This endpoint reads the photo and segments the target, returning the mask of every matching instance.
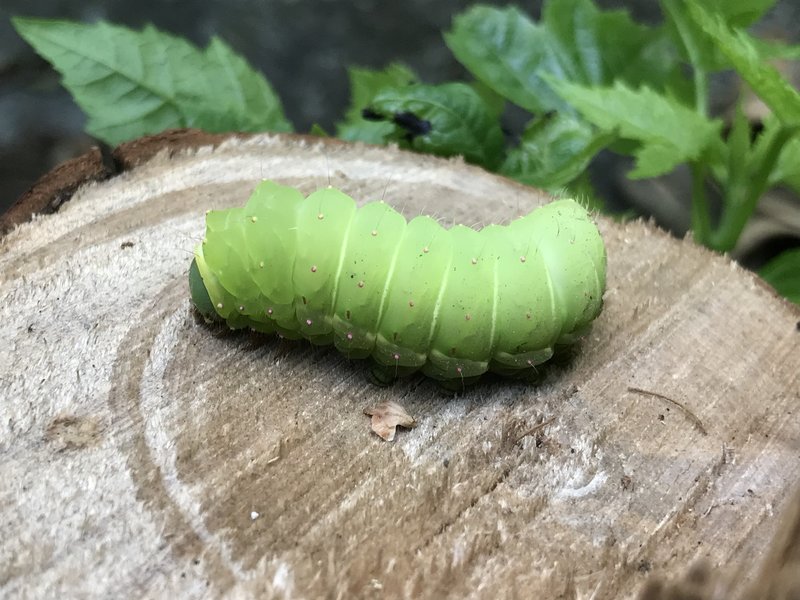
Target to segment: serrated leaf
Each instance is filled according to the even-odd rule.
[[[775,68],[762,60],[750,36],[743,31],[730,29],[721,17],[710,13],[693,0],[689,0],[688,4],[690,16],[717,45],[720,51],[729,59],[740,75],[761,99],[783,123],[790,125],[800,125],[800,95],[789,82],[785,80]]]
[[[619,79],[635,86],[642,83],[657,87],[666,79],[673,70],[676,58],[664,30],[639,24],[633,21],[626,10],[599,10],[591,0],[547,0],[542,9],[542,22],[562,49],[569,54],[579,76],[572,81],[598,85],[609,84]]]
[[[636,159],[636,168],[628,175],[633,178],[653,177],[669,172],[678,164],[698,158],[719,134],[722,123],[718,120],[711,120],[679,103],[646,87],[634,90],[619,82],[612,87],[594,88],[563,82],[553,82],[560,94],[580,111],[581,115],[603,131],[610,133],[617,132],[621,137],[641,142],[633,152]]]
[[[708,71],[717,71],[730,68],[730,61],[703,32],[701,27],[690,17],[686,0],[661,0],[662,10],[667,18],[667,29],[678,42],[686,57],[693,67]],[[704,5],[710,13],[717,15],[726,24],[732,26],[745,27],[759,20],[768,9],[775,4],[776,0],[704,0]]]
[[[383,90],[372,101],[370,109],[384,116],[387,121],[394,123],[391,138],[406,147],[443,156],[462,155],[467,161],[479,164],[491,169],[502,159],[503,135],[498,122],[480,96],[468,85],[461,83],[447,83],[437,86],[420,84],[412,86]]]
[[[784,252],[772,260],[759,271],[760,276],[770,284],[780,294],[796,304],[800,304],[800,248],[795,248]]]
[[[784,145],[772,170],[769,177],[769,185],[775,185],[783,184],[791,187],[795,192],[800,194],[800,137],[796,135]],[[764,122],[764,129],[754,144],[753,153],[758,160],[762,160],[773,139],[779,132],[782,126],[774,116],[770,116]]]
[[[552,89],[547,78],[599,85],[620,78],[636,83],[649,80],[653,86],[666,77],[675,64],[661,30],[635,24],[624,11],[599,11],[590,0],[552,0],[544,7],[542,23],[535,23],[515,7],[502,8],[476,6],[454,17],[452,29],[444,34],[446,43],[458,60],[478,79],[512,102],[532,112],[571,111],[570,107]]]
[[[500,169],[501,173],[518,181],[552,191],[556,191],[576,179],[587,167],[592,158],[613,139],[613,135],[598,133],[586,123],[568,115],[552,114],[532,121],[526,128],[518,147],[511,150]]]
[[[417,81],[417,77],[411,69],[402,63],[394,63],[381,70],[377,70],[354,67],[348,68],[348,75],[350,82],[351,100],[344,119],[336,125],[337,137],[349,141],[360,141],[376,144],[384,143],[386,138],[393,132],[394,128],[390,123],[370,121],[363,118],[362,111],[369,106],[376,94],[381,90],[387,88],[397,88],[411,85]]]
[[[532,112],[549,110],[553,108],[564,109],[564,105],[540,77],[540,71],[563,73],[558,61],[558,56],[549,44],[546,32],[531,21],[515,7],[501,9],[478,5],[455,17],[450,31],[444,33],[445,42],[458,61],[463,65],[478,79],[512,102]]]
[[[110,144],[175,127],[198,127],[211,131],[288,131],[292,129],[285,117],[279,100],[265,79],[220,40],[213,40],[205,53],[182,39],[161,32],[150,26],[139,32],[106,23],[88,24],[42,19],[16,18],[12,20],[19,34],[63,76],[63,83],[88,117],[88,131]]]
[[[212,113],[218,120],[217,131],[235,130],[246,131],[262,131],[266,129],[273,131],[292,131],[291,126],[284,115],[281,103],[271,86],[261,74],[253,70],[246,60],[237,54],[221,38],[213,37],[205,51],[206,67],[210,71],[206,76],[213,86],[219,85],[224,92],[228,107],[224,112],[215,106],[211,112],[207,107],[215,104],[216,99],[207,95],[195,99],[208,113]],[[212,124],[198,121],[194,126],[206,129]],[[214,97],[220,96],[220,90],[214,90]]]

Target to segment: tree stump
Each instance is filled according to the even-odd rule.
[[[434,214],[445,224],[505,222],[549,200],[545,195],[465,164],[391,149],[290,136],[207,137],[179,134],[189,150],[170,152],[164,136],[127,145],[115,154],[117,166],[166,148],[152,159],[107,180],[83,185],[57,212],[19,226],[0,240],[0,380],[0,595],[7,597],[61,597],[512,598],[616,598],[636,596],[650,578],[681,579],[691,564],[705,559],[716,584],[738,592],[763,580],[759,574],[800,474],[800,312],[750,273],[687,240],[679,241],[643,222],[620,223],[596,217],[608,249],[608,282],[604,312],[568,362],[544,367],[539,385],[494,378],[450,397],[420,375],[381,389],[368,381],[364,366],[328,348],[241,333],[221,336],[194,318],[188,296],[187,273],[193,247],[203,236],[205,210],[243,204],[260,178],[271,178],[308,192],[330,183],[362,202],[383,197],[407,216]],[[45,207],[89,179],[107,175],[96,155],[41,182],[14,215]],[[387,443],[372,433],[364,408],[386,401],[399,402],[418,423]],[[775,564],[799,559],[796,545],[773,558]]]

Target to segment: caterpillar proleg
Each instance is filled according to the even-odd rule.
[[[409,221],[384,202],[371,202],[357,209],[354,199],[329,186],[304,197],[298,190],[269,181],[261,182],[244,207],[207,213],[205,237],[196,249],[190,272],[191,295],[196,309],[208,319],[223,320],[231,327],[276,333],[291,339],[305,338],[316,344],[331,344],[351,358],[370,358],[401,375],[421,369],[426,375],[439,380],[469,380],[489,370],[510,376],[549,360],[556,345],[570,343],[585,332],[601,311],[606,275],[606,248],[588,212],[574,200],[558,199],[505,226],[491,225],[478,231],[460,224],[446,230],[429,216],[419,216]]]

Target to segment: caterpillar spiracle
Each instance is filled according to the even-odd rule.
[[[606,275],[606,249],[597,228],[584,207],[569,198],[554,201],[505,226],[491,225],[478,231],[460,224],[446,230],[430,216],[418,216],[409,222],[384,202],[372,202],[358,208],[353,198],[329,186],[305,197],[296,189],[265,180],[259,184],[244,207],[207,212],[205,237],[195,250],[189,276],[191,296],[196,309],[209,320],[223,320],[230,328],[250,328],[262,332],[275,332],[289,339],[305,338],[315,344],[332,344],[351,358],[370,358],[399,375],[419,370],[438,381],[470,380],[489,370],[505,375],[518,374],[551,358],[555,345],[571,343],[586,331],[601,311]]]

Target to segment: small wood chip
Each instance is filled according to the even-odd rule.
[[[365,408],[363,413],[371,417],[371,428],[376,434],[386,441],[393,441],[396,433],[396,427],[401,426],[407,428],[415,426],[415,420],[410,416],[402,405],[392,401],[386,401],[374,406]]]

